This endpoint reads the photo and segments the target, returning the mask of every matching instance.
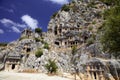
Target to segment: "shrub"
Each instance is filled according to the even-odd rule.
[[[40,28],[36,28],[35,31],[37,33],[42,33],[42,29]]]
[[[70,10],[70,6],[68,5],[64,5],[61,10],[65,11],[69,11]]]
[[[56,61],[52,61],[50,58],[48,61],[48,64],[45,65],[45,67],[48,71],[48,73],[52,73],[50,74],[55,73],[56,73],[58,68],[55,62]]]
[[[38,38],[35,38],[36,43],[37,42],[38,42],[42,41]]]
[[[7,43],[3,43],[5,42],[1,43],[0,42],[0,46],[7,46]]]
[[[92,24],[95,25],[96,23],[96,21],[93,21]]]
[[[41,43],[45,43],[46,42],[42,39],[40,39]]]
[[[55,18],[58,13],[59,12],[55,12],[52,16],[51,18]]]
[[[47,49],[49,49],[49,44],[45,42],[44,44],[44,48]]]
[[[75,44],[72,48],[72,55],[75,55],[77,50],[77,46]]]
[[[95,6],[94,2],[90,2],[87,6],[88,7],[95,8]]]
[[[87,46],[88,46],[94,43],[94,39],[93,38],[89,38],[88,40],[87,38]]]
[[[43,54],[43,50],[42,49],[38,49],[40,50],[36,51],[35,55],[37,58],[42,56]]]
[[[89,28],[89,31],[93,30],[93,27],[91,25]]]
[[[74,2],[76,1],[72,0],[72,3],[76,3]]]

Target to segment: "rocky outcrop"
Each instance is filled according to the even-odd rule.
[[[81,1],[79,0],[75,0],[77,1],[72,1],[72,2],[66,5],[64,5],[60,11],[58,11],[56,15],[53,16],[48,25],[48,36],[49,42],[54,43],[55,43],[59,46],[64,47],[64,46],[67,47],[72,47],[74,45],[81,45],[81,43],[85,42],[89,39],[88,38],[95,36],[99,27],[100,27],[104,20],[102,18],[102,13],[107,7],[107,6],[98,0],[85,0]]]

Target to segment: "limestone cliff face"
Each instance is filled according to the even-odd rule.
[[[54,60],[56,63],[58,67],[58,72],[60,73],[64,72],[75,73],[80,73],[79,77],[84,80],[105,80],[107,75],[108,77],[111,73],[113,77],[114,75],[114,70],[113,72],[107,71],[108,67],[110,67],[110,70],[115,69],[115,66],[119,66],[116,69],[120,70],[120,64],[118,61],[114,60],[110,60],[110,56],[103,53],[102,52],[99,45],[99,42],[95,42],[97,41],[97,36],[96,38],[97,32],[98,30],[104,21],[102,15],[104,9],[108,8],[107,6],[98,0],[75,0],[70,3],[65,5],[56,13],[52,16],[50,21],[48,25],[48,31],[47,33],[43,33],[42,36],[36,33],[35,33],[28,29],[26,29],[23,31],[20,39],[16,41],[9,43],[5,49],[0,52],[0,70],[5,69],[7,64],[7,69],[10,68],[14,68],[17,59],[17,66],[20,65],[18,71],[29,69],[33,69],[38,70],[42,72],[47,72],[45,66],[48,62],[49,59]],[[39,57],[35,56],[36,51],[40,49],[41,49],[43,50],[43,54]],[[71,54],[71,49],[74,45],[78,47],[75,54]],[[47,49],[44,47],[48,42],[50,49]],[[19,62],[17,58],[16,60],[16,57],[21,58]],[[7,59],[9,57],[11,58],[15,60]],[[109,62],[109,66],[107,66],[108,64]],[[14,64],[14,65],[11,64],[15,63]]]
[[[98,28],[102,25],[103,21],[102,14],[105,8],[106,10],[107,6],[98,0],[82,0],[84,1],[78,0],[73,0],[72,2],[68,4],[63,6],[60,11],[59,11],[53,15],[49,23],[48,28],[48,36],[50,40],[49,41],[49,42],[54,43],[60,46],[61,47],[72,47],[74,45],[81,45],[81,43],[86,42],[89,38],[94,37],[97,33]]]

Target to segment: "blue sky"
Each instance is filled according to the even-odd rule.
[[[10,42],[17,39],[18,37],[19,39],[20,33],[24,28],[29,27],[34,30],[36,27],[40,27],[44,30],[42,31],[47,31],[47,26],[51,16],[54,12],[56,12],[60,9],[62,5],[66,4],[70,1],[68,0],[0,0],[0,42]]]

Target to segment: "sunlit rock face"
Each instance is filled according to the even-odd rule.
[[[52,44],[53,49],[56,48],[57,48],[56,52],[57,51],[60,49],[58,48],[62,49],[66,48],[67,49],[71,49],[75,44],[78,48],[82,47],[80,46],[85,44],[83,43],[88,43],[88,41],[93,40],[97,39],[96,38],[97,33],[98,29],[102,24],[104,22],[103,17],[101,14],[106,8],[107,10],[107,6],[98,0],[73,0],[73,1],[65,6],[64,6],[55,14],[54,14],[49,22],[48,27],[47,37],[47,41],[51,44]],[[65,8],[63,7],[67,7],[67,11]],[[93,42],[94,44],[94,41]]]

